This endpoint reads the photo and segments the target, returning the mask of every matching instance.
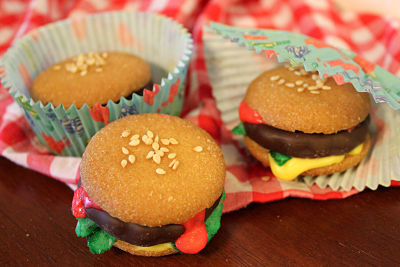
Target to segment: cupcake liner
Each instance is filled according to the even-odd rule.
[[[355,89],[360,92],[369,92],[377,103],[387,102],[394,109],[400,109],[400,79],[389,72],[357,55],[356,53],[345,49],[340,49],[316,39],[300,34],[283,31],[239,28],[211,22],[210,27],[223,37],[228,38],[232,41],[244,46],[248,49],[252,49],[258,54],[262,52],[268,57],[276,55],[278,62],[288,62],[292,65],[303,65],[306,71],[317,70],[321,78],[325,78],[331,76],[339,85],[347,82],[351,82]]]
[[[277,47],[269,47],[269,54],[257,53],[251,50],[251,46],[246,47],[238,45],[240,29],[223,25],[223,29],[235,29],[235,38],[228,33],[216,30],[206,26],[203,31],[203,39],[205,59],[209,76],[217,106],[221,113],[222,120],[228,129],[232,130],[239,122],[238,108],[251,81],[264,71],[271,69],[285,61],[285,57],[281,54],[276,56]],[[390,186],[392,180],[400,181],[400,127],[400,112],[393,109],[398,107],[388,100],[388,104],[373,104],[370,112],[371,116],[370,130],[371,138],[371,148],[368,154],[357,167],[341,173],[314,177],[308,176],[299,178],[290,182],[286,182],[294,185],[300,182],[309,185],[316,184],[322,188],[330,187],[334,190],[341,190],[348,191],[354,188],[361,191],[367,187],[374,190],[380,185],[385,186]],[[308,57],[294,64],[304,63],[307,72],[317,68],[306,68],[313,65],[308,64]],[[259,30],[253,30],[251,37],[255,40],[263,40],[263,36],[258,38],[256,34],[260,34]],[[241,136],[232,136],[241,147],[245,147]],[[376,68],[368,77],[373,76],[380,77],[384,71],[380,69],[375,73]],[[390,99],[383,91],[379,91],[384,97],[374,97],[379,100]],[[383,76],[387,75],[393,84],[397,79],[385,72]],[[268,41],[275,44],[280,41],[268,36]],[[335,76],[335,73],[326,67],[323,73],[330,73]],[[286,40],[292,33],[284,32]],[[223,38],[227,36],[232,37],[230,41]],[[396,92],[399,82],[392,91]],[[376,91],[367,89],[372,94]],[[332,56],[329,60],[335,60]],[[292,64],[295,60],[289,60]],[[216,26],[221,24],[210,24]],[[374,84],[376,90],[378,85]],[[302,35],[303,39],[307,37]]]
[[[134,12],[111,12],[87,16],[79,19],[59,21],[34,30],[16,42],[7,52],[1,61],[0,74],[4,86],[23,110],[27,119],[42,145],[47,146],[52,153],[68,156],[81,156],[88,142],[93,135],[108,123],[120,118],[131,114],[157,112],[173,115],[179,115],[182,108],[186,74],[193,46],[191,35],[179,24],[173,20],[157,14]],[[51,65],[73,56],[83,53],[102,51],[117,51],[126,52],[138,55],[150,64],[153,83],[153,90],[144,90],[143,97],[133,93],[131,100],[121,97],[117,103],[110,101],[105,105],[98,104],[93,107],[84,106],[78,109],[73,105],[66,110],[62,105],[55,107],[50,103],[45,106],[39,101],[35,102],[30,96],[29,90],[32,80],[42,71]]]

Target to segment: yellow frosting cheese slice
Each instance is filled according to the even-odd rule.
[[[142,251],[146,251],[157,252],[164,251],[168,249],[172,249],[173,247],[171,242],[167,243],[164,243],[147,247],[137,246],[131,245],[134,246],[134,249]]]
[[[353,155],[357,155],[361,153],[363,148],[363,144],[361,144],[359,145],[353,149],[353,150],[348,153],[348,154]]]
[[[345,155],[332,156],[317,158],[309,159],[311,158],[297,158],[293,157],[286,162],[286,163],[281,166],[278,165],[273,158],[269,152],[268,154],[269,161],[272,173],[278,178],[282,180],[289,181],[295,179],[299,175],[304,172],[311,169],[323,167],[338,163],[344,160]],[[360,144],[355,148],[347,154],[354,155],[360,154],[363,148],[363,144]]]

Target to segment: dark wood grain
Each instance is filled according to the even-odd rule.
[[[16,165],[4,158],[0,158],[0,266],[33,265],[81,266],[85,265],[112,266],[119,265],[154,266],[199,265],[230,266],[245,265],[249,266],[316,265],[343,265],[362,266],[367,265],[400,266],[400,188],[381,188],[375,191],[366,191],[350,198],[343,200],[315,201],[304,199],[291,199],[265,204],[253,204],[246,208],[223,216],[221,229],[208,246],[199,255],[177,255],[158,258],[148,258],[132,256],[115,248],[101,255],[92,255],[86,245],[86,240],[75,236],[74,229],[76,221],[69,211],[73,193],[69,188],[60,182]]]

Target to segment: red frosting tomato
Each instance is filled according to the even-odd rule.
[[[246,122],[254,124],[264,124],[264,122],[260,114],[256,111],[251,108],[246,104],[244,100],[242,100],[242,101],[239,108],[239,117],[242,122]]]

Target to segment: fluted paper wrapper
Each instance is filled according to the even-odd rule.
[[[110,12],[92,15],[78,19],[56,22],[34,30],[16,42],[7,52],[2,59],[0,73],[3,85],[25,112],[25,116],[35,132],[41,144],[47,146],[52,153],[69,156],[81,156],[87,144],[93,135],[108,123],[130,114],[156,112],[174,115],[179,115],[182,107],[186,73],[193,46],[191,35],[181,25],[170,19],[157,14],[133,12]],[[110,101],[105,105],[98,104],[93,107],[84,106],[78,109],[73,105],[66,110],[62,105],[55,107],[50,103],[45,106],[40,102],[36,102],[30,98],[30,87],[32,80],[42,71],[53,64],[85,52],[119,51],[138,55],[150,64],[154,85],[152,90],[144,90],[143,96],[133,94],[131,99],[122,98],[117,103]]]
[[[204,52],[208,71],[215,99],[223,121],[228,129],[233,129],[239,122],[238,108],[245,94],[248,85],[261,73],[282,64],[285,60],[280,61],[275,54],[269,57],[262,53],[257,53],[248,47],[238,45],[236,40],[228,40],[223,38],[223,33],[219,34],[209,27],[205,27],[203,33]],[[358,166],[341,173],[314,177],[309,176],[300,177],[293,181],[284,183],[304,183],[308,185],[315,184],[322,188],[329,187],[335,190],[343,190],[348,191],[354,188],[361,191],[366,188],[375,189],[380,185],[385,186],[390,186],[391,180],[400,181],[400,126],[400,112],[394,110],[393,105],[372,103],[371,114],[371,121],[370,125],[371,143],[371,148],[368,154]],[[240,146],[245,147],[241,136],[234,136]],[[274,46],[269,46],[268,50],[273,50]],[[307,72],[314,69],[306,68]],[[268,39],[272,43],[276,40]]]

